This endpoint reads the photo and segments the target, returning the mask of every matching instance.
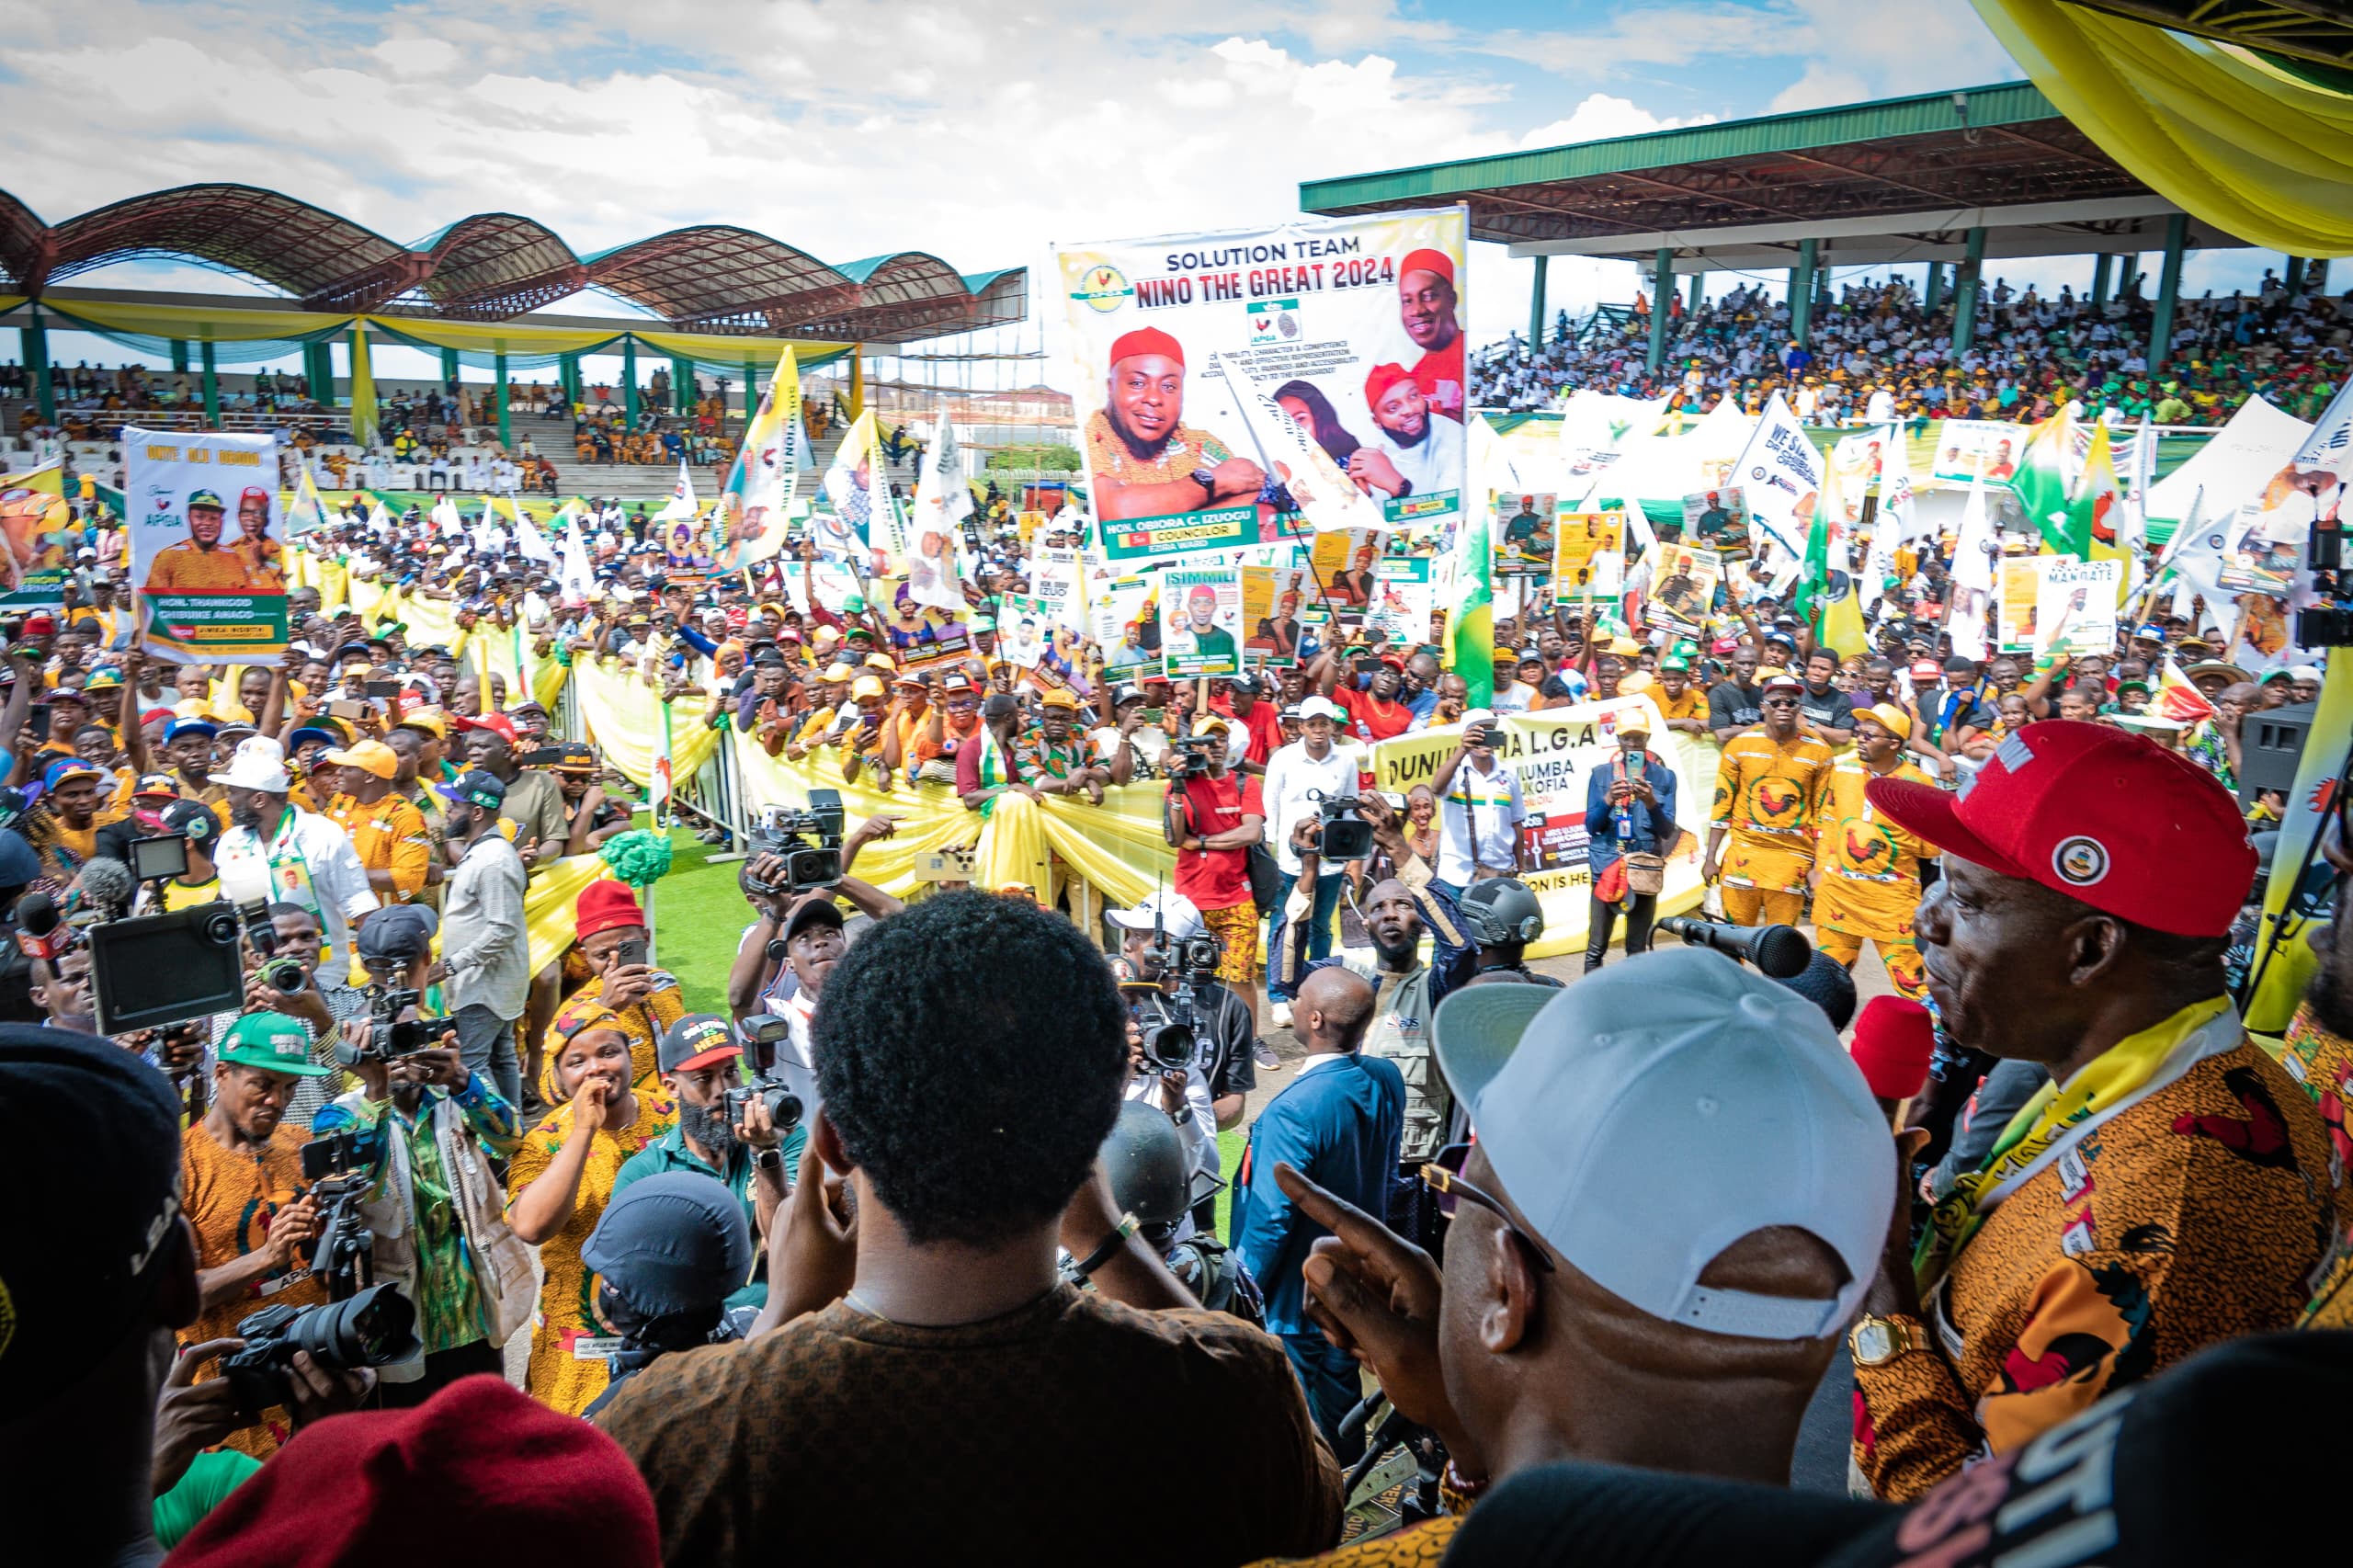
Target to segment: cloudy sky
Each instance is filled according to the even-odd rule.
[[[230,179],[278,187],[407,242],[475,211],[513,210],[540,218],[583,254],[692,222],[740,222],[835,262],[904,249],[926,249],[967,272],[1024,263],[1042,274],[1048,244],[1251,224],[1294,213],[1300,180],[2017,77],[2018,73],[1966,5],[1884,5],[1876,0],[1696,0],[1687,3],[1203,0],[1161,8],[1033,1],[612,0],[289,6],[266,0],[77,0],[73,6],[0,0],[10,49],[0,63],[0,182],[51,222],[123,197],[184,182]],[[1475,335],[1483,341],[1525,320],[1529,265],[1479,244],[1470,289]],[[1556,303],[1627,299],[1636,285],[1630,267],[1578,262],[1551,270]],[[126,285],[231,288],[218,278],[144,265],[104,276]]]

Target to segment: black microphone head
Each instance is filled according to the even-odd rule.
[[[1751,959],[1765,976],[1778,980],[1786,980],[1802,973],[1810,963],[1813,950],[1810,942],[1796,928],[1784,925],[1772,925],[1757,931],[1751,945]]]
[[[16,905],[17,923],[27,935],[38,937],[46,936],[57,927],[60,918],[58,909],[52,898],[47,892],[36,891],[24,895]]]

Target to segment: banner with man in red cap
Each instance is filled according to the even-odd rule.
[[[125,428],[122,433],[130,562],[139,645],[152,656],[171,663],[277,664],[288,642],[288,606],[276,437]]]
[[[1456,207],[1330,220],[1308,218],[1268,229],[1060,247],[1057,253],[1078,376],[1082,444],[1107,558],[1113,563],[1233,551],[1321,528],[1435,530],[1461,513],[1465,488],[1463,277],[1468,233],[1465,210]]]

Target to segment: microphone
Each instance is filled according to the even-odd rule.
[[[75,907],[76,917],[87,914],[92,921],[122,917],[128,911],[138,887],[127,865],[111,858],[100,857],[86,862],[76,874],[68,903]]]
[[[1658,928],[1681,937],[1687,944],[1706,947],[1734,959],[1752,963],[1766,976],[1779,980],[1793,977],[1806,971],[1812,957],[1812,946],[1800,931],[1787,925],[1773,925],[1751,928],[1671,915],[1655,922]]]
[[[20,898],[16,907],[17,928],[14,934],[19,950],[29,958],[51,961],[70,948],[74,940],[74,931],[62,926],[56,903],[47,892],[32,892]]]

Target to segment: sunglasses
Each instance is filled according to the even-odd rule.
[[[1526,1245],[1540,1269],[1550,1274],[1554,1268],[1542,1245],[1517,1223],[1500,1200],[1461,1176],[1472,1147],[1468,1142],[1449,1145],[1438,1151],[1432,1161],[1420,1166],[1420,1179],[1436,1195],[1438,1212],[1450,1221],[1456,1215],[1459,1200],[1466,1200],[1495,1214],[1513,1235]]]

